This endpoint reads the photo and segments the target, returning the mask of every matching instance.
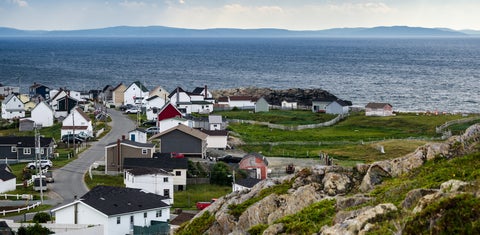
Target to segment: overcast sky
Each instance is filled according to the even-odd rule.
[[[480,29],[480,0],[337,0],[183,0],[27,0],[0,0],[0,27],[11,27],[21,29],[42,29],[51,30],[74,29],[86,29],[125,25],[130,26],[150,26],[154,25],[197,29],[212,28],[278,28],[296,30],[313,30],[344,27],[366,27],[399,25],[425,27],[442,27],[454,29]]]

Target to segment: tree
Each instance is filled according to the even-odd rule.
[[[17,234],[20,235],[40,235],[53,234],[53,232],[49,229],[40,225],[37,223],[36,222],[34,226],[30,225],[27,227],[26,228],[22,226],[18,228]]]
[[[33,218],[33,222],[38,223],[46,223],[46,222],[51,220],[51,218],[50,214],[43,212],[39,212],[35,214]]]
[[[232,174],[232,173],[229,168],[228,165],[222,162],[217,162],[212,168],[210,182],[211,184],[224,185],[231,185],[232,181],[233,181]]]

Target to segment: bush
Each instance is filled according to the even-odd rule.
[[[33,218],[33,222],[38,223],[46,223],[46,222],[51,220],[51,218],[50,214],[43,212],[39,212],[35,214]]]

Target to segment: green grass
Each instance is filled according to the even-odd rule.
[[[268,112],[262,112],[256,113],[248,111],[239,110],[237,111],[229,111],[215,112],[214,114],[223,116],[228,119],[233,119],[250,120],[262,122],[269,122],[274,124],[293,125],[300,125],[322,123],[331,120],[336,117],[336,115],[320,113],[314,113],[308,110],[271,110]]]
[[[222,186],[207,184],[199,184],[195,185],[188,185],[186,191],[176,191],[174,201],[173,208],[196,209],[195,203],[201,201],[211,201],[212,198],[219,198],[226,195],[231,192],[232,189],[231,186]]]
[[[27,211],[23,211],[19,213],[9,213],[4,216],[2,215],[4,214],[0,214],[0,218],[9,217],[17,216],[22,215],[26,213],[28,213],[39,212],[48,210],[53,206],[49,205],[43,204],[36,207]]]
[[[189,223],[188,222],[184,223],[176,232],[175,234],[180,235],[204,234],[207,230],[215,221],[215,216],[210,213],[209,211],[205,211],[201,216],[194,219]]]
[[[122,174],[116,175],[93,175],[92,179],[91,180],[88,173],[86,174],[85,175],[84,180],[89,190],[96,186],[102,185],[120,187],[125,187],[125,185],[123,182],[123,176]]]

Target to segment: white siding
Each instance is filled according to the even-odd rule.
[[[174,196],[173,177],[170,175],[156,174],[140,175],[136,176],[128,172],[125,173],[124,182],[127,188],[133,188],[142,189],[149,192],[159,195],[164,196],[164,190],[167,189],[169,190],[169,194],[170,200],[163,201],[166,203],[172,205],[174,202]],[[164,182],[164,178],[167,178],[167,182]]]
[[[127,104],[137,105],[136,104],[133,97],[143,97],[142,105],[144,103],[146,98],[147,100],[149,92],[148,91],[144,92],[135,84],[133,84],[127,88],[124,93],[124,102],[125,106]]]
[[[166,103],[164,99],[159,97],[156,98],[148,101],[147,100],[146,106],[146,110],[147,120],[157,120],[158,114],[158,113],[165,104]],[[153,108],[155,108],[157,109],[157,113],[155,113],[153,112]]]
[[[176,106],[177,102],[191,102],[190,97],[187,93],[183,92],[178,92],[180,93],[175,93],[170,99],[170,103],[175,106]],[[180,99],[177,99],[177,95],[178,97]]]
[[[91,136],[93,136],[93,129],[92,122],[87,120],[74,108],[70,114],[63,120],[62,125],[63,126],[73,126],[75,122],[75,126],[87,126],[87,130],[76,130],[75,133],[78,133],[82,131]],[[62,136],[66,134],[73,133],[73,130],[67,130],[61,129],[61,134]]]
[[[42,127],[48,127],[53,126],[54,120],[54,115],[53,111],[46,103],[42,102],[41,101],[31,112],[31,120],[32,120],[38,125],[42,125]]]
[[[22,118],[25,117],[24,104],[18,97],[14,96],[7,102],[9,103],[2,103],[1,112],[1,118],[4,119]]]
[[[158,123],[159,131],[160,132],[162,132],[177,126],[180,124],[191,127],[191,125],[189,121],[185,119],[171,118],[170,119],[166,119],[161,121]]]
[[[0,180],[0,193],[3,193],[17,189],[16,188],[16,178],[15,178],[5,181]]]
[[[209,135],[206,140],[208,149],[225,149],[227,145],[227,136],[211,136]]]
[[[147,143],[147,134],[143,132],[137,130],[133,130],[128,133],[128,138],[129,140],[141,143]]]

